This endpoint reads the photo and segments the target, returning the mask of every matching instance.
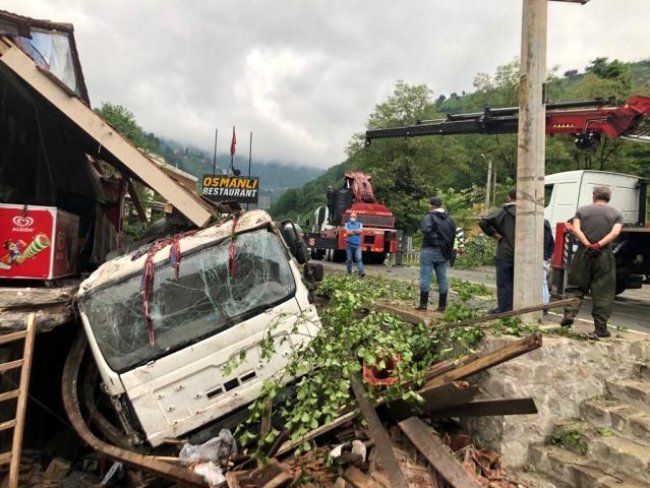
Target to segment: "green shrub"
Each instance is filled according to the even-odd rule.
[[[456,261],[455,266],[459,268],[472,268],[481,266],[492,265],[494,261],[494,255],[496,248],[496,241],[493,239],[483,234],[479,234],[471,237],[466,241],[463,249]]]

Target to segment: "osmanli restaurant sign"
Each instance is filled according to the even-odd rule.
[[[241,203],[258,203],[259,181],[259,177],[245,177],[214,175],[204,175],[202,185],[202,195],[214,201],[237,201]]]

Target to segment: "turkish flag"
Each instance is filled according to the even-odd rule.
[[[235,127],[233,127],[232,142],[231,140],[230,153],[233,157],[236,151],[236,140]]]

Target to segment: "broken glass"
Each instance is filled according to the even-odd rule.
[[[167,259],[156,267],[154,287],[149,301],[156,339],[153,346],[149,345],[141,292],[141,273],[88,296],[81,303],[82,312],[86,314],[96,341],[109,366],[117,372],[123,372],[230,328],[236,324],[294,296],[296,287],[283,244],[277,235],[265,229],[235,236],[236,273],[233,277],[228,270],[230,238],[217,244],[183,256],[180,265],[179,279],[176,279],[173,268]]]
[[[81,95],[78,85],[74,68],[73,56],[69,37],[67,33],[52,31],[48,31],[31,28],[31,39],[24,37],[18,37],[17,42],[27,53],[35,63],[42,67],[47,69],[69,88],[78,95]]]

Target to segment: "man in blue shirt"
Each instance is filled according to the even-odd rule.
[[[361,235],[363,227],[362,223],[357,221],[357,215],[355,211],[350,214],[350,219],[345,223],[346,237],[346,261],[347,273],[351,275],[352,269],[352,263],[354,258],[360,278],[365,276],[362,260]]]

